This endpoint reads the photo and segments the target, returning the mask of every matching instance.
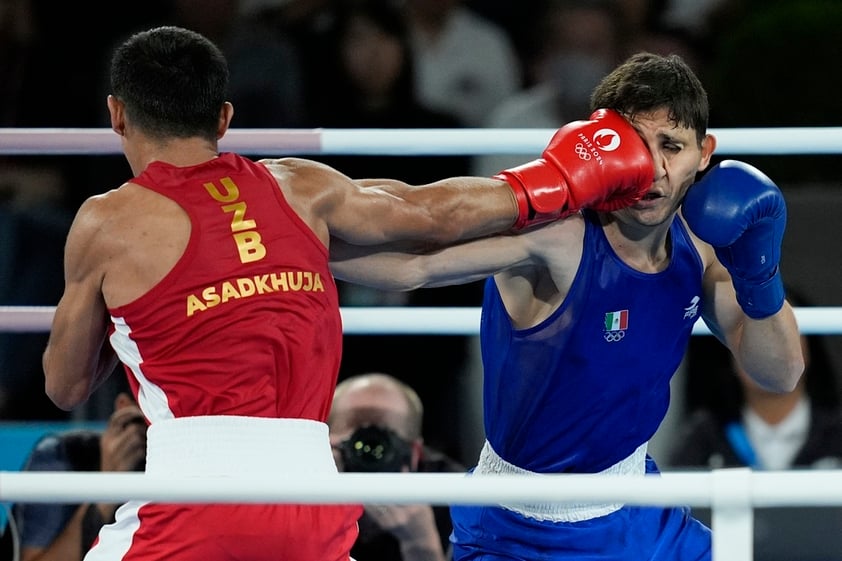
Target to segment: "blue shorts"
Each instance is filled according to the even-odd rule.
[[[451,537],[454,561],[541,561],[574,559],[580,561],[711,561],[711,534],[709,528],[690,516],[689,508],[636,507],[628,506],[608,515],[581,522],[561,522],[539,521],[502,508],[495,507],[453,506],[451,510],[454,528]]]

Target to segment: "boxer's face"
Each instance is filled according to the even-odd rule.
[[[668,109],[664,108],[648,113],[637,114],[632,123],[648,147],[652,155],[655,168],[654,182],[650,190],[637,204],[614,213],[621,221],[631,221],[644,226],[656,226],[670,220],[678,209],[689,187],[695,180],[697,173],[708,166],[715,144],[715,138],[708,135],[700,147],[694,129],[683,127],[670,120]]]

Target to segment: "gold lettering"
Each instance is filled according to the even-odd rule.
[[[259,277],[255,277],[254,281],[256,288],[258,294],[262,294],[266,293],[273,292],[273,289],[269,286],[268,281],[268,275],[262,275]]]
[[[207,308],[202,301],[197,298],[196,296],[191,294],[187,299],[187,315],[188,317],[192,316],[195,312],[200,311],[205,311]]]
[[[297,271],[295,272],[288,272],[287,274],[290,285],[290,288],[294,291],[300,291],[302,286],[302,271]]]
[[[221,207],[223,212],[232,213],[231,228],[241,263],[249,263],[263,259],[267,255],[266,247],[260,242],[261,238],[260,234],[256,231],[257,225],[256,221],[252,219],[246,219],[247,206],[245,202],[238,200],[240,195],[238,186],[228,176],[218,180],[223,189],[221,189],[213,182],[204,183],[204,187],[213,199],[226,204]]]
[[[323,280],[318,272],[310,271],[280,271],[273,273],[260,275],[252,277],[242,277],[224,281],[219,285],[207,287],[201,291],[201,295],[191,294],[186,297],[186,312],[188,317],[233,300],[280,291],[287,292],[325,292]]]
[[[221,300],[220,296],[216,292],[216,287],[207,287],[202,293],[203,298],[208,308],[213,307],[220,304]]]
[[[288,291],[289,289],[287,282],[287,272],[282,272],[280,273],[273,273],[271,276],[273,289],[277,291],[278,290]]]
[[[241,297],[246,297],[251,296],[255,294],[255,285],[252,279],[246,278],[240,278],[236,280],[239,293]]]
[[[229,202],[236,201],[239,197],[239,190],[235,183],[228,177],[220,178],[220,182],[225,188],[225,194],[222,194],[214,183],[211,182],[203,184],[205,188],[214,199],[220,202]]]
[[[237,245],[238,250],[240,257],[241,263],[247,263],[259,260],[266,256],[266,247],[261,243],[261,237],[259,233],[254,231],[235,233],[233,236]]]
[[[225,281],[222,286],[222,299],[223,303],[231,299],[235,299],[240,297],[240,296],[233,284],[229,281]]]
[[[232,204],[222,206],[223,212],[233,212],[233,216],[231,224],[231,228],[232,232],[236,232],[244,230],[250,230],[256,228],[256,221],[251,219],[247,220],[244,220],[246,209],[247,207],[245,202],[239,201]]]

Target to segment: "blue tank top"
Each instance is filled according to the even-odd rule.
[[[513,329],[493,278],[487,279],[481,318],[481,337],[484,374],[484,422],[486,436],[494,450],[506,461],[533,472],[595,473],[615,464],[653,436],[668,410],[671,378],[683,358],[693,326],[698,319],[702,287],[703,264],[681,220],[676,218],[670,227],[671,255],[668,269],[654,274],[641,273],[626,265],[613,251],[595,214],[586,212],[583,258],[565,301],[550,317],[532,329]]]

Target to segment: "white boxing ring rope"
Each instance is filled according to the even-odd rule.
[[[192,503],[211,502],[250,502],[408,504],[484,504],[546,502],[551,501],[581,503],[620,502],[645,506],[685,505],[712,508],[713,561],[747,561],[753,558],[753,508],[780,506],[842,506],[842,470],[813,470],[806,472],[753,472],[747,468],[694,472],[668,472],[659,477],[601,476],[565,474],[528,477],[510,475],[466,477],[462,474],[344,473],[326,477],[240,478],[164,477],[133,473],[0,472],[0,502],[121,502],[131,499]],[[220,141],[220,149],[249,154],[286,155],[306,154],[391,155],[458,155],[540,153],[555,130],[543,129],[233,129]],[[341,309],[345,334],[410,334],[477,335],[479,328],[480,308],[345,307]],[[809,128],[710,129],[718,138],[717,154],[732,156],[754,154],[842,154],[842,127]],[[0,155],[121,154],[119,139],[110,129],[0,129]],[[48,332],[55,308],[47,306],[0,306],[0,332]],[[804,334],[842,334],[842,308],[809,307],[794,310]],[[701,321],[694,326],[694,335],[710,334]]]
[[[341,312],[344,333],[356,335],[457,335],[470,336],[479,335],[480,307],[385,307],[342,307]],[[0,332],[15,332],[20,333],[49,331],[55,307],[49,306],[0,306]],[[819,334],[842,334],[842,307],[796,307],[795,312],[801,332],[806,335]],[[710,331],[702,321],[698,321],[693,328],[693,335],[710,335]]]
[[[289,155],[293,154],[368,155],[459,155],[541,153],[556,129],[232,129],[220,140],[220,149],[248,154]],[[717,155],[802,154],[842,154],[842,127],[775,127],[771,128],[712,128],[708,131],[717,136]],[[72,155],[121,154],[120,138],[109,128],[0,128],[0,154]]]
[[[582,503],[619,502],[644,506],[666,506],[680,504],[712,508],[713,561],[749,561],[753,555],[753,507],[830,506],[842,504],[842,470],[814,470],[807,477],[797,472],[752,472],[748,467],[696,473],[686,472],[665,473],[659,477],[603,476],[563,474],[528,477],[513,475],[488,475],[467,477],[463,474],[431,473],[344,473],[328,476],[305,477],[292,475],[268,478],[198,477],[165,477],[134,473],[0,472],[0,501],[18,502],[71,503],[94,501],[119,503],[130,499],[190,503],[212,502],[342,504],[355,503],[378,504],[476,504],[562,502]]]
[[[581,503],[621,502],[649,506],[680,504],[702,507],[727,506],[787,507],[800,505],[831,506],[842,503],[842,470],[811,470],[806,484],[802,475],[793,471],[753,472],[746,467],[694,472],[669,472],[656,476],[549,474],[532,477],[513,475],[466,475],[459,473],[348,473],[308,476],[288,474],[270,479],[202,476],[154,476],[141,473],[45,472],[0,472],[0,501],[31,502],[120,502],[132,499],[194,503],[208,502],[235,503],[287,502],[317,504],[329,503],[404,504],[477,504],[562,502]],[[733,489],[748,484],[748,488],[733,496],[724,488]]]

